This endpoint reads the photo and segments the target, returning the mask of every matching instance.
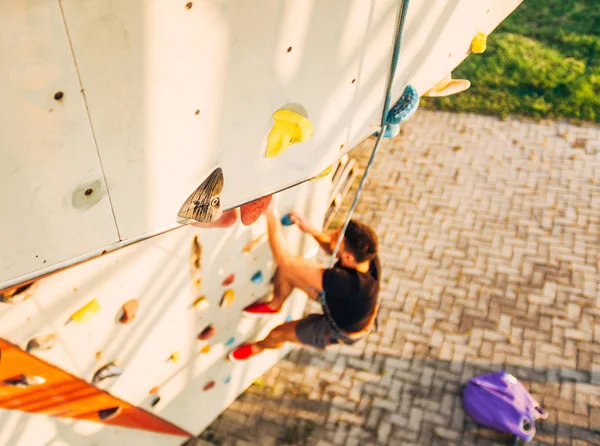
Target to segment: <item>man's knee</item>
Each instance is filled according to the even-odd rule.
[[[274,340],[292,340],[295,336],[295,327],[297,321],[293,321],[279,325],[273,328],[269,334],[268,337]]]

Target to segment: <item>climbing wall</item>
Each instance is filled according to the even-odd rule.
[[[0,234],[0,290],[181,225],[180,209],[192,192],[219,167],[224,178],[219,205],[227,210],[312,178],[378,128],[400,6],[399,0],[322,0],[283,2],[276,0],[122,0],[114,3],[103,0],[6,0],[0,4],[0,51],[11,64],[0,72],[0,203],[5,216]],[[470,53],[472,40],[479,33],[488,34],[521,0],[413,0],[410,5],[392,97],[394,103],[409,82],[420,95],[433,87]]]
[[[234,364],[227,359],[228,352],[246,341],[261,338],[273,327],[290,318],[297,319],[303,312],[306,296],[294,292],[279,315],[262,318],[242,318],[242,308],[268,294],[275,266],[265,237],[266,225],[263,217],[247,227],[239,221],[226,229],[199,229],[190,225],[105,255],[39,281],[32,287],[13,297],[10,303],[0,303],[0,416],[0,445],[129,445],[133,444],[178,445],[184,441],[186,432],[198,434],[252,382],[289,350],[265,352],[252,361]],[[305,214],[317,227],[322,222],[330,183],[326,178],[296,187],[279,195],[278,207],[282,215],[292,210]],[[315,256],[317,246],[293,225],[283,227],[290,251],[309,257]],[[15,384],[21,375],[39,377],[44,381],[25,388]],[[98,415],[99,410],[113,408],[121,410],[105,421]]]

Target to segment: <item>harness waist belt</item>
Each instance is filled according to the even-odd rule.
[[[341,329],[338,325],[333,318],[330,310],[326,302],[325,292],[323,290],[319,297],[318,301],[322,306],[324,314],[328,322],[338,338],[342,340],[344,343],[349,345],[354,343],[364,337],[370,329],[359,335],[354,337],[350,335]]]

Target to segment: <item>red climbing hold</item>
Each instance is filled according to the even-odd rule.
[[[198,340],[208,340],[212,338],[216,333],[216,329],[212,325],[208,325],[198,336]]]
[[[237,208],[234,209],[224,212],[220,218],[213,222],[207,223],[195,222],[191,225],[199,228],[225,228],[233,226],[236,222],[238,218],[239,212]]]
[[[122,324],[128,324],[132,322],[136,315],[138,310],[139,305],[137,299],[133,299],[126,302],[122,307],[122,314],[119,320]]]
[[[204,386],[203,390],[206,391],[212,389],[215,385],[215,381],[210,381]]]
[[[255,222],[262,214],[267,208],[271,202],[272,198],[272,195],[256,200],[241,206],[241,220],[244,225],[248,226]]]
[[[232,273],[225,278],[222,283],[222,286],[228,286],[234,282],[235,278],[235,274]]]

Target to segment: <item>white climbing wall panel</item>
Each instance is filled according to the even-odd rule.
[[[186,198],[217,166],[224,171],[223,203],[228,209],[300,182],[317,174],[374,131],[380,120],[400,0],[317,0],[297,2],[272,0],[120,0],[64,0],[60,2],[7,0],[0,6],[2,30],[1,50],[11,58],[9,69],[0,71],[0,83],[4,96],[1,121],[0,206],[11,219],[2,219],[0,289],[68,264],[73,257],[97,254],[116,239],[127,241],[177,225],[177,212]],[[521,0],[411,0],[394,91],[394,102],[409,82],[421,93],[425,92],[467,56],[471,40],[478,31],[490,32]],[[313,139],[293,145],[278,158],[263,158],[274,111],[287,106],[305,109],[314,126]],[[81,196],[80,186],[99,181],[91,196]],[[59,103],[52,98],[58,89],[66,93]]]
[[[85,254],[101,246],[108,245],[119,240],[107,193],[102,170],[86,111],[58,2],[40,0],[23,2],[0,1],[0,52],[4,60],[0,74],[0,204],[3,213],[0,221],[0,290],[2,282]],[[62,99],[55,100],[54,95],[62,91]],[[93,190],[88,196],[84,193],[89,189]]]
[[[240,223],[225,229],[199,229],[187,226],[103,256],[41,280],[33,296],[27,301],[13,305],[0,303],[0,336],[24,348],[30,338],[54,332],[59,337],[56,346],[49,351],[36,351],[35,355],[89,382],[97,369],[114,360],[125,371],[120,377],[100,383],[99,387],[128,402],[140,406],[197,435],[250,384],[289,350],[273,351],[245,363],[234,364],[226,360],[227,353],[246,341],[261,337],[288,317],[299,318],[303,311],[306,297],[298,292],[290,298],[279,316],[260,318],[243,318],[241,310],[267,293],[274,266],[266,239],[250,253],[242,254],[243,247],[267,228],[262,218],[248,228]],[[63,445],[180,445],[184,438],[67,419],[53,418],[0,409],[0,446]],[[279,208],[282,213],[295,209],[309,217],[318,226],[325,212],[329,181],[324,179],[304,184],[280,194]],[[309,256],[316,254],[316,242],[303,238],[295,225],[284,228],[290,251]],[[100,303],[100,311],[85,323],[65,323],[71,314],[94,298]],[[124,325],[117,322],[121,305],[131,299],[139,300],[139,311],[131,324]],[[233,289],[237,297],[230,307],[220,309],[219,304],[225,289]],[[209,324],[216,328],[216,335],[208,341],[199,341],[196,336]],[[199,269],[193,263],[192,246],[195,235],[202,248]],[[203,313],[191,305],[200,295],[205,295],[210,307]],[[149,391],[159,385],[160,402],[152,409]],[[265,278],[260,284],[251,283],[250,277],[259,270]],[[235,273],[235,281],[226,287],[222,285],[223,278]],[[178,363],[168,360],[176,350],[180,355]],[[211,346],[209,353],[200,353],[206,344]],[[210,381],[216,382],[212,389],[203,390]]]

